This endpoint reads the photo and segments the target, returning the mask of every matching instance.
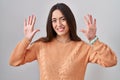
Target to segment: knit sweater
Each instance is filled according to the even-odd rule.
[[[24,38],[16,47],[13,51],[12,54],[11,58],[13,59],[16,57],[15,54],[19,54],[23,56],[22,57],[21,60],[15,61],[16,66],[18,66],[32,61],[37,60],[39,65],[40,71],[40,80],[84,80],[85,72],[86,72],[86,68],[88,63],[96,63],[101,65],[102,66],[106,67],[110,67],[114,65],[116,65],[117,61],[116,55],[114,53],[107,45],[103,43],[98,40],[92,45],[90,45],[83,41],[71,41],[66,43],[62,43],[58,41],[55,39],[50,42],[44,42],[40,41],[33,43],[30,46],[30,41],[26,38]]]

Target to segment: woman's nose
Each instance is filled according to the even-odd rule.
[[[62,24],[60,20],[57,21],[57,26],[60,27],[61,25]]]

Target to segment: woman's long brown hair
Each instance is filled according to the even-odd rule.
[[[70,39],[74,41],[81,41],[81,40],[78,36],[76,32],[77,28],[76,30],[76,22],[73,14],[71,10],[66,4],[62,3],[58,3],[54,5],[50,10],[47,21],[46,28],[47,36],[45,37],[43,37],[35,41],[35,42],[38,41],[49,42],[58,35],[57,34],[53,29],[52,24],[52,15],[53,11],[57,10],[56,9],[60,10],[65,17],[68,25],[69,27]]]

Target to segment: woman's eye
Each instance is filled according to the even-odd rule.
[[[53,23],[57,22],[55,21],[57,20],[52,20]]]
[[[65,21],[67,19],[63,18],[62,17],[62,21]]]

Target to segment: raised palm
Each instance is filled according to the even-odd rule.
[[[24,24],[24,33],[25,37],[29,39],[29,41],[31,41],[35,34],[35,33],[39,31],[39,29],[34,29],[34,25],[36,20],[36,16],[32,15],[33,16],[29,16],[28,20],[25,19]]]
[[[87,27],[87,29],[82,29],[81,32],[83,32],[90,42],[96,35],[96,29],[97,31],[96,26],[96,19],[93,20],[92,15],[87,14],[89,15],[85,16],[84,17],[84,21]]]

